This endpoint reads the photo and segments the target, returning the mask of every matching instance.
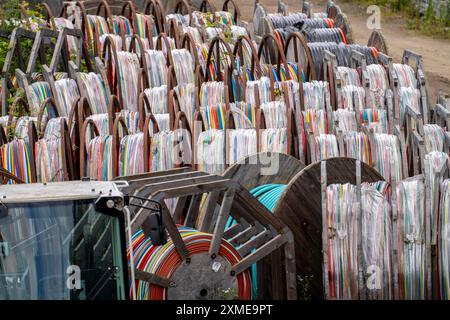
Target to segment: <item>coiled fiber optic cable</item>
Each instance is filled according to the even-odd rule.
[[[253,188],[250,192],[253,196],[259,200],[266,208],[272,212],[285,189],[286,189],[286,184],[266,184]],[[252,295],[255,299],[257,296],[258,286],[257,269],[257,265],[258,264],[254,263],[251,268],[252,279]],[[225,230],[231,227],[235,224],[235,220],[230,216],[226,224]]]

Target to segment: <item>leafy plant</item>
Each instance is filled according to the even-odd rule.
[[[14,0],[10,0],[0,6],[0,29],[4,35],[9,35],[17,27],[21,27],[28,30],[36,31],[44,25],[44,17],[41,12],[43,7],[41,4],[34,4],[31,6],[27,1]],[[10,40],[4,37],[0,37],[0,65],[2,69],[5,63],[7,53],[10,49]],[[23,57],[28,57],[31,52],[33,41],[29,39],[25,39],[20,42],[21,53]],[[8,72],[14,84],[14,78],[15,70],[19,67],[18,60],[13,58],[10,66]],[[14,100],[17,95],[13,87],[12,96],[8,102]],[[41,67],[40,61],[36,62],[36,69]],[[48,53],[49,56],[52,53]]]
[[[299,300],[310,300],[311,298],[311,284],[315,276],[311,275],[307,275],[301,276],[302,275],[297,275],[298,297]]]

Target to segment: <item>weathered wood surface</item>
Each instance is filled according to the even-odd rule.
[[[313,276],[311,284],[311,295],[313,299],[323,299],[322,254],[322,219],[321,215],[322,211],[321,194],[321,162],[316,162],[303,169],[292,179],[286,190],[281,197],[274,211],[275,216],[279,218],[292,230],[295,242],[295,247],[297,274],[303,277],[307,275]],[[349,183],[356,184],[356,160],[349,158],[332,158],[327,160],[327,184],[340,183]],[[361,169],[361,182],[374,182],[384,179],[374,169],[363,163]]]
[[[223,174],[223,177],[233,180],[239,183],[248,190],[250,190],[258,186],[266,184],[288,184],[293,177],[305,167],[304,163],[293,157],[285,154],[277,153],[273,153],[271,158],[271,154],[267,153],[259,153],[247,157],[229,167]],[[278,170],[273,174],[264,174],[264,170],[268,168],[270,164],[265,159],[272,159],[272,165],[278,165]]]

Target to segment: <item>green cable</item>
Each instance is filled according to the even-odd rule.
[[[286,185],[282,184],[266,184],[254,188],[249,192],[270,211],[273,212],[276,205],[282,194],[286,188]],[[257,277],[257,266],[255,262],[251,267],[252,277],[252,297],[255,298],[257,297],[258,284]],[[235,220],[230,216],[227,221],[225,229],[227,229],[231,227],[235,224]]]

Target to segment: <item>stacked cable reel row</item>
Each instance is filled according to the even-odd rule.
[[[444,159],[448,154],[449,136],[447,132],[450,106],[443,96],[434,107],[430,105],[421,57],[406,49],[401,63],[393,63],[382,35],[378,30],[372,33],[366,46],[353,43],[349,21],[336,4],[328,2],[325,12],[313,13],[305,2],[302,12],[291,13],[281,1],[278,13],[267,13],[260,3],[255,4],[252,34],[248,24],[240,20],[239,8],[230,0],[218,11],[206,0],[196,9],[186,1],[179,1],[170,14],[158,0],[151,0],[140,10],[130,1],[84,1],[66,4],[58,17],[48,9],[40,31],[34,32],[18,28],[10,36],[10,44],[2,74],[1,154],[4,182],[11,183],[73,180],[88,177],[95,180],[131,179],[149,173],[150,181],[184,166],[210,174],[210,179],[216,179],[220,173],[242,185],[284,224],[291,228],[295,245],[296,274],[300,281],[297,296],[305,298],[350,299],[415,299],[448,298],[446,216],[448,205]],[[294,297],[288,282],[294,280],[278,274],[278,283],[286,283],[286,290],[264,287],[263,276],[283,258],[272,256],[261,261],[239,280],[240,298],[259,297]],[[209,208],[202,196],[187,196],[190,206],[177,197],[160,199],[176,219],[175,223],[211,233],[214,228],[198,228],[203,224],[182,224],[187,213],[196,214],[200,205],[210,211],[222,195],[212,194]],[[268,152],[289,163],[270,178],[261,177],[258,164],[251,169],[241,162]],[[136,254],[154,260],[167,249],[167,259],[177,250],[152,245],[145,232],[136,227],[133,241]],[[258,230],[231,219],[222,226],[231,243],[234,236],[259,243],[267,236],[252,238]],[[132,288],[134,297],[176,297],[165,291],[150,291],[145,281]],[[20,56],[20,43],[24,38],[33,40],[33,49],[29,57]],[[203,236],[189,229],[178,232],[187,243]],[[169,260],[164,258],[146,267],[152,273]],[[25,96],[17,96],[9,106],[9,95],[19,87]],[[367,275],[374,270],[387,270],[383,277]],[[224,254],[237,256],[232,247],[225,245]],[[19,70],[10,70],[14,58],[19,58]],[[361,204],[357,213],[347,203]]]

